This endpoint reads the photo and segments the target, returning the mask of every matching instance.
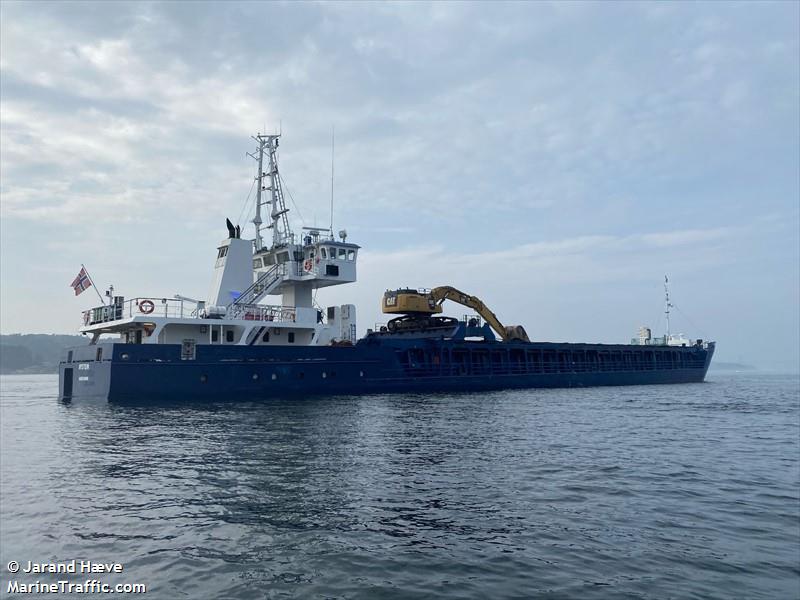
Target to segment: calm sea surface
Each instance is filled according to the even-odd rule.
[[[147,408],[58,403],[55,376],[10,376],[1,378],[0,499],[0,597],[8,597],[9,579],[28,584],[64,580],[64,575],[9,574],[7,562],[86,560],[123,563],[123,574],[67,577],[148,585],[144,598],[605,598],[799,598],[800,590],[800,380],[795,376],[711,372],[705,384],[571,390],[535,390],[455,395],[338,397],[302,401]]]

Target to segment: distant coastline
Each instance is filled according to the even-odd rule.
[[[9,335],[0,335],[0,374],[45,374],[58,372],[58,363],[64,349],[72,346],[89,344],[89,337],[76,335],[42,334],[13,334]]]
[[[713,360],[709,368],[714,370],[737,371],[754,371],[759,370],[754,366],[750,365],[741,363],[733,362],[715,362]]]

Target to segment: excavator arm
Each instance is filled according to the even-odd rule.
[[[529,341],[527,335],[521,326],[506,327],[502,324],[494,313],[478,298],[465,293],[451,286],[441,286],[432,289],[429,295],[439,307],[446,300],[450,300],[474,310],[490,325],[503,341],[518,340]]]

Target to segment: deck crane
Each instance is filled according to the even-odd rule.
[[[500,337],[504,341],[530,341],[522,326],[504,326],[497,317],[479,298],[465,293],[451,286],[440,286],[430,290],[402,288],[385,292],[382,301],[382,313],[403,315],[392,320],[387,324],[389,331],[405,331],[438,328],[452,328],[458,320],[448,317],[440,317],[432,316],[442,312],[442,305],[445,300],[450,300],[472,309],[482,317]]]

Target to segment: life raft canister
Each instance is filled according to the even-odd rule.
[[[151,300],[142,300],[138,306],[140,311],[144,314],[149,314],[153,312],[155,305]]]

